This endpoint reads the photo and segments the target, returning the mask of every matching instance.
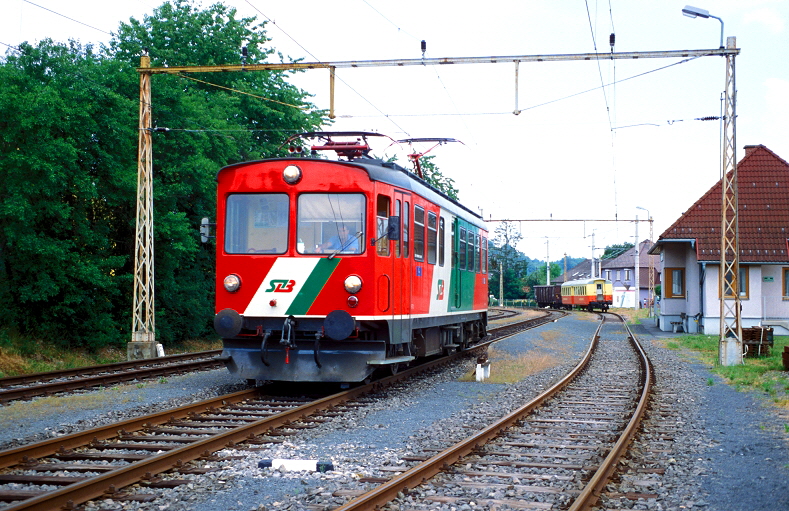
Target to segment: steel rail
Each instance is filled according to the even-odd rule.
[[[210,350],[206,351],[171,355],[149,359],[119,362],[70,369],[66,369],[28,374],[16,376],[11,376],[0,378],[0,387],[24,384],[40,381],[44,379],[48,380],[76,376],[83,376],[87,373],[92,374],[99,372],[118,370],[144,365],[163,364],[197,358],[205,358],[219,355],[222,350]]]
[[[333,511],[347,511],[370,510],[390,502],[401,492],[405,492],[423,483],[443,470],[457,462],[500,434],[567,386],[587,365],[597,345],[603,322],[601,321],[586,352],[579,363],[562,379],[544,392],[527,403],[486,428],[388,481],[367,493],[352,500]]]
[[[66,486],[56,491],[28,499],[6,507],[2,511],[35,510],[50,510],[64,507],[69,508],[99,497],[111,495],[121,488],[181,466],[185,463],[265,433],[272,429],[282,427],[320,411],[336,406],[428,370],[438,367],[487,347],[492,340],[472,346],[466,350],[428,362],[366,385],[338,393],[303,405],[270,417],[258,420],[172,450],[138,461],[88,480]],[[41,442],[33,445],[0,452],[0,468],[7,468],[35,458],[45,457],[63,450],[87,446],[93,441],[107,440],[118,436],[121,430],[133,431],[160,424],[195,413],[204,412],[215,406],[232,404],[259,396],[259,389],[249,389],[182,407]],[[531,318],[521,323],[532,325],[541,324],[552,319],[551,313],[539,318]]]
[[[193,361],[162,365],[129,371],[125,370],[101,375],[56,382],[45,383],[31,386],[6,389],[0,389],[0,403],[6,403],[12,401],[57,393],[94,387],[110,385],[147,378],[151,378],[189,371],[221,366],[221,362],[214,359],[206,359]]]
[[[636,408],[628,424],[621,434],[618,440],[581,493],[567,511],[578,511],[591,509],[596,503],[610,478],[613,474],[621,457],[625,454],[627,449],[637,432],[646,409],[654,381],[654,372],[649,359],[637,339],[632,332],[623,317],[614,313],[606,313],[616,316],[623,324],[628,334],[629,339],[637,353],[641,367],[642,391]]]

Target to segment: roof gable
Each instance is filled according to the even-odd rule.
[[[763,145],[746,146],[746,155],[737,166],[738,176],[738,214],[740,263],[788,262],[787,241],[789,237],[789,164]],[[722,181],[718,182],[697,201],[672,225],[660,236],[659,240],[696,238],[698,261],[720,261]]]

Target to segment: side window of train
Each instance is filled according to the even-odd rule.
[[[378,195],[376,213],[376,251],[379,256],[389,256],[390,250],[390,240],[386,235],[388,226],[388,222],[390,207],[390,197],[383,195]]]
[[[462,227],[460,228],[459,251],[459,264],[458,262],[459,269],[463,270],[466,269],[466,229]]]
[[[483,236],[482,239],[482,273],[487,274],[488,270],[488,242],[487,238]]]
[[[474,246],[475,254],[475,272],[480,274],[481,266],[481,262],[480,258],[481,254],[481,247],[480,245],[481,241],[481,237],[477,234],[475,237],[475,248]]]
[[[403,211],[403,223],[402,221],[403,229],[402,243],[403,249],[403,257],[409,257],[410,225],[410,203],[407,201],[405,201]]]
[[[439,222],[438,242],[439,244],[438,250],[439,266],[444,266],[445,262],[445,253],[444,255],[445,247],[445,221],[444,217],[440,217]]]
[[[424,261],[425,237],[425,212],[423,208],[415,205],[414,208],[414,260],[419,261]]]
[[[427,262],[430,264],[436,264],[437,260],[437,215],[432,212],[428,212],[427,233]]]
[[[402,235],[401,235],[399,240],[395,241],[395,257],[401,257],[401,253]],[[395,215],[402,219],[401,214],[401,200],[397,199],[395,202]],[[402,228],[402,221],[401,223],[401,230]]]
[[[457,232],[458,227],[457,223],[457,219],[455,219],[452,226],[451,233],[451,246],[452,254],[451,263],[451,267],[454,268],[458,266],[458,246],[456,242]]]

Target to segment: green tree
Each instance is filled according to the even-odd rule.
[[[421,167],[424,180],[453,199],[458,200],[458,189],[455,187],[453,179],[446,176],[441,172],[433,160],[435,155],[421,157]]]
[[[526,276],[530,260],[515,248],[523,237],[513,222],[501,222],[494,231],[494,236],[491,240],[490,255],[490,265],[491,269],[490,280],[490,289],[492,293],[498,296],[500,287],[500,281],[503,272],[504,284],[504,299],[521,298],[525,296],[522,279]]]
[[[213,311],[214,268],[212,245],[200,245],[195,228],[202,217],[215,217],[215,177],[218,169],[230,163],[276,155],[278,148],[287,136],[296,132],[315,130],[324,121],[324,113],[307,102],[308,94],[287,82],[288,71],[266,71],[243,73],[209,73],[180,76],[154,76],[152,81],[153,125],[170,130],[156,133],[153,141],[155,249],[157,336],[164,342],[210,334]],[[276,52],[268,43],[263,23],[257,23],[255,18],[238,18],[235,9],[219,3],[200,10],[187,0],[173,0],[155,9],[153,15],[121,25],[117,36],[110,45],[110,54],[130,70],[138,65],[140,55],[148,50],[152,66],[240,64],[242,47],[247,47],[247,64],[263,62]]]
[[[602,256],[601,255],[601,259],[612,259],[617,257],[625,252],[629,249],[635,247],[633,243],[626,242],[619,244],[607,245]]]
[[[83,47],[74,42],[65,45],[46,40],[35,47],[22,43],[19,53],[7,55],[0,66],[0,167],[3,176],[0,185],[0,325],[60,343],[102,345],[119,339],[119,307],[131,308],[124,296],[131,281],[122,269],[131,258],[115,226],[134,213],[128,197],[134,197],[134,146],[125,141],[136,139],[135,102],[115,91],[119,66],[95,53],[91,46]]]
[[[202,10],[185,0],[174,0],[155,9],[153,15],[121,25],[109,47],[96,51],[92,47],[43,41],[36,48],[23,43],[20,52],[0,60],[0,162],[0,286],[0,326],[19,330],[23,335],[92,346],[129,340],[134,241],[139,76],[135,69],[145,48],[150,53],[152,66],[239,63],[242,44],[248,45],[248,63],[259,62],[274,54],[263,26],[251,18],[237,18],[235,10],[218,3]],[[166,342],[209,334],[213,309],[213,247],[198,244],[197,226],[202,216],[214,217],[216,170],[230,163],[274,155],[283,139],[292,132],[316,130],[325,117],[308,102],[309,94],[288,83],[285,71],[196,75],[198,82],[184,77],[156,75],[152,79],[154,132],[153,151],[157,337]]]

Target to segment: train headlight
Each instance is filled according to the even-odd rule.
[[[302,176],[302,171],[298,166],[294,165],[288,165],[283,171],[283,178],[285,182],[292,185],[297,184],[301,180]]]
[[[225,277],[223,281],[224,287],[228,292],[234,292],[238,290],[241,285],[241,281],[240,277],[234,274],[232,274]]]
[[[358,293],[362,287],[362,283],[361,278],[355,275],[351,275],[345,279],[344,284],[345,290],[349,293]]]

